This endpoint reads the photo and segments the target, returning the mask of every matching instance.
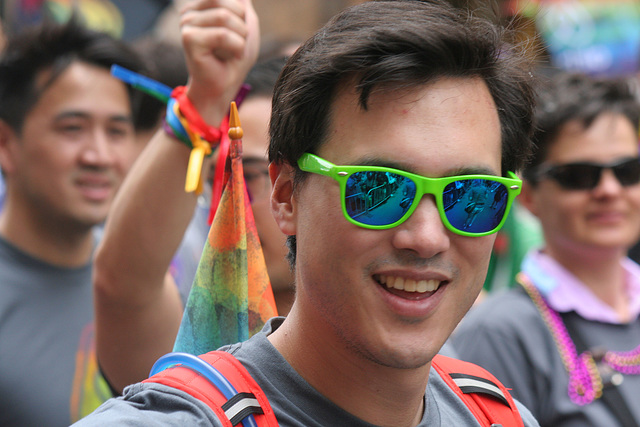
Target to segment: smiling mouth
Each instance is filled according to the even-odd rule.
[[[599,212],[597,213],[593,213],[588,217],[592,220],[596,221],[600,221],[617,222],[622,220],[623,216],[624,215],[618,212]]]
[[[79,190],[84,197],[90,200],[97,201],[101,201],[105,200],[110,197],[113,187],[109,181],[101,180],[81,180],[76,183]]]
[[[374,275],[374,279],[380,284],[384,286],[388,289],[394,289],[407,292],[423,294],[435,292],[444,282],[435,279],[429,280],[416,280],[404,278],[396,276],[378,275]]]

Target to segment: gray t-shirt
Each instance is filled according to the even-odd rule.
[[[190,292],[207,238],[210,227],[208,223],[209,209],[209,204],[201,194],[198,200],[194,213],[181,242],[173,258],[169,267],[169,271],[177,286],[183,305],[186,305]],[[206,188],[204,194],[209,194],[212,190]]]
[[[19,250],[4,239],[0,238],[0,426],[68,426],[73,420],[71,412],[78,412],[87,399],[87,392],[84,374],[96,372],[92,338],[93,305],[91,279],[91,265],[70,269],[47,264]]]
[[[490,371],[507,387],[512,389],[511,394],[529,408],[542,426],[565,427],[616,427],[620,425],[600,399],[585,406],[574,404],[568,397],[568,376],[552,337],[537,309],[524,291],[519,286],[511,290],[497,292],[472,309],[463,320],[450,340],[460,359],[475,363]],[[586,320],[572,313],[576,319],[574,325],[589,348],[605,345],[606,349],[616,351],[628,351],[640,344],[640,319],[628,324],[618,325]],[[619,390],[637,421],[640,422],[640,375],[625,375]]]
[[[266,394],[281,427],[296,426],[318,427],[335,426],[366,427],[371,425],[345,411],[321,395],[294,370],[268,340],[267,336],[281,324],[283,318],[274,318],[265,327],[263,331],[244,343],[225,348],[240,360]],[[205,404],[183,392],[160,384],[143,384],[139,383],[125,389],[123,397],[110,400],[74,426],[128,425],[132,426],[164,425],[185,426],[206,425],[221,426],[214,413]],[[419,426],[441,426],[446,427],[479,425],[474,417],[461,400],[453,392],[432,368],[425,396],[425,415]],[[529,412],[519,405],[526,426],[538,426]]]

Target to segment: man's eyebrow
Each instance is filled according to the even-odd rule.
[[[386,167],[421,175],[423,175],[414,169],[416,168],[411,167],[406,164],[373,157],[366,157],[349,165],[358,166],[375,166]],[[480,165],[468,165],[470,166],[459,167],[454,169],[448,170],[445,176],[472,175],[482,175],[501,176],[495,170],[489,167]]]
[[[413,173],[413,171],[405,165],[401,163],[391,161],[383,159],[375,158],[371,157],[367,157],[360,160],[354,163],[351,163],[351,165],[358,166],[373,166],[386,167],[390,168],[397,169]]]
[[[481,175],[500,176],[500,174],[495,170],[489,167],[485,166],[481,166],[475,165],[476,166],[471,166],[458,168],[449,172],[448,176],[465,175]]]
[[[54,121],[59,121],[67,119],[91,119],[92,115],[88,113],[81,111],[65,111],[58,114],[54,117]],[[115,114],[108,117],[109,121],[112,121],[126,123],[133,123],[132,115]]]
[[[129,124],[129,123],[133,123],[133,119],[131,115],[123,115],[119,114],[117,115],[113,115],[109,117],[109,121],[121,122]]]

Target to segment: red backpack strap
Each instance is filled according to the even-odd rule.
[[[507,388],[490,373],[478,365],[440,355],[436,355],[432,361],[432,365],[448,385],[463,401],[483,427],[497,426],[508,427],[524,427],[523,421],[515,404]]]
[[[147,383],[157,383],[179,389],[202,401],[210,407],[218,417],[225,427],[229,427],[241,424],[246,427],[278,427],[278,422],[265,394],[241,363],[232,354],[221,351],[213,351],[197,357],[186,353],[170,353],[160,358],[154,365],[149,378],[142,382]]]

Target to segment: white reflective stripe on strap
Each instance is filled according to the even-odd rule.
[[[486,379],[476,377],[463,374],[451,374],[452,379],[464,394],[473,393],[485,393],[493,396],[497,398],[508,407],[509,403],[501,389],[492,382]]]
[[[262,414],[263,411],[258,401],[253,394],[247,393],[238,393],[238,394],[221,406],[232,425],[236,425],[250,414]]]

